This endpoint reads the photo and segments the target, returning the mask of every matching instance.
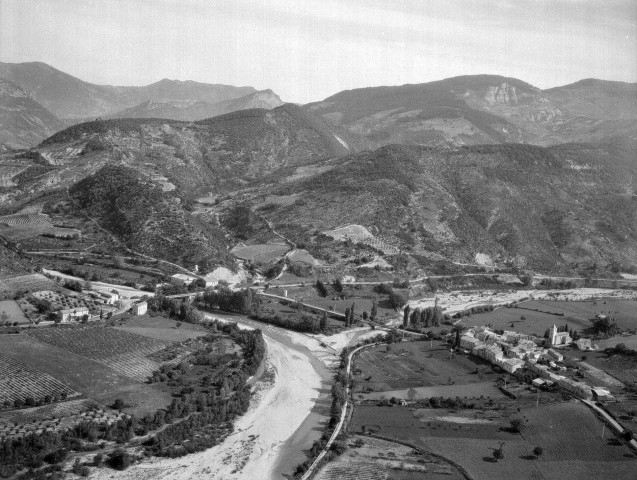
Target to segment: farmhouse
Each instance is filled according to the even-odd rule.
[[[196,280],[196,277],[190,276],[191,275],[179,274],[175,274],[170,277],[170,280],[173,285],[187,286],[189,285]]]
[[[61,322],[65,322],[75,318],[79,318],[85,315],[89,315],[89,309],[85,307],[80,307],[72,309],[64,309],[57,312],[58,318]]]
[[[594,398],[594,399],[599,401],[606,400],[606,401],[610,400],[614,400],[614,398],[608,390],[604,388],[600,387],[593,387],[592,390]]]
[[[143,315],[147,313],[148,306],[147,302],[143,301],[145,302],[140,302],[133,305],[132,308],[132,313],[135,315]]]
[[[115,305],[119,299],[120,298],[118,293],[114,290],[111,292],[98,292],[98,297],[97,295],[98,300],[105,304],[110,305]]]

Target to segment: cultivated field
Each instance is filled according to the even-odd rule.
[[[192,338],[196,338],[209,333],[203,326],[194,324],[183,323],[163,317],[154,317],[147,315],[141,316],[127,316],[118,326],[114,327],[117,330],[146,337],[164,342],[181,342]],[[178,328],[177,323],[181,323]]]
[[[169,343],[163,341],[103,326],[91,326],[83,327],[72,327],[46,328],[31,329],[28,334],[38,340],[58,348],[63,349],[107,365],[119,373],[137,381],[143,382],[156,370],[160,367],[160,363],[149,359],[149,356],[167,347]]]
[[[348,450],[343,454],[323,467],[316,476],[316,480],[385,480],[389,478],[396,480],[418,480],[424,478],[435,480],[459,480],[465,478],[454,466],[437,457],[419,451],[403,445],[371,437],[355,435],[347,439]]]
[[[5,321],[11,323],[17,322],[18,324],[22,324],[29,323],[28,319],[24,314],[17,302],[10,300],[0,301],[0,326]],[[4,317],[3,313],[6,313],[7,317]]]
[[[77,238],[82,234],[78,229],[56,227],[52,224],[49,215],[38,213],[22,213],[0,217],[0,233],[7,238],[17,241],[39,235],[46,235],[61,238]]]
[[[147,384],[132,379],[119,373],[105,364],[54,346],[40,342],[28,335],[0,335],[0,351],[4,355],[18,360],[32,369],[43,372],[58,380],[75,391],[82,393],[103,405],[111,405],[115,399],[121,398],[130,407],[126,411],[142,415],[164,407],[171,402],[170,393],[160,384]]]
[[[91,299],[79,296],[78,294],[72,294],[66,295],[52,291],[40,291],[32,294],[32,296],[38,299],[47,301],[51,303],[51,310],[55,311],[63,309],[73,309],[85,307],[88,308],[91,314],[98,314],[103,305],[98,303]]]
[[[24,292],[35,292],[45,290],[63,291],[62,287],[58,286],[54,281],[41,274],[29,274],[27,275],[20,275],[5,277],[0,279],[0,295],[12,295],[19,291]]]
[[[254,261],[255,262],[267,263],[278,260],[288,252],[290,248],[288,245],[281,243],[274,243],[270,244],[242,245],[234,247],[231,251],[235,256],[241,259]]]
[[[59,399],[61,395],[72,396],[78,395],[78,393],[51,376],[30,367],[10,357],[0,354],[0,405],[8,406],[12,406],[15,400],[19,400],[24,402],[28,397],[36,401],[41,401],[46,397],[55,398]]]
[[[490,364],[474,356],[455,355],[450,359],[449,347],[436,341],[425,341],[421,342],[407,342],[391,345],[389,352],[385,345],[366,349],[355,357],[353,370],[357,393],[369,391],[379,392],[405,389],[411,387],[428,387],[454,385],[479,384],[495,381],[496,375]]]

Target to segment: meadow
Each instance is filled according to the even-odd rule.
[[[533,404],[522,406],[518,412],[515,401],[502,410],[456,410],[398,407],[356,406],[349,429],[352,434],[364,431],[410,443],[455,462],[465,469],[471,478],[478,480],[490,480],[494,478],[517,478],[521,479],[558,478],[593,480],[600,478],[631,478],[637,467],[637,456],[622,442],[616,439],[607,427],[602,439],[603,425],[589,409],[577,400],[567,402],[555,402],[537,407]],[[520,418],[522,422],[521,433],[515,433],[509,428],[511,418]],[[491,453],[503,444],[504,459],[494,462]],[[538,458],[532,453],[535,446],[543,447],[543,454]]]
[[[455,355],[451,358],[449,346],[435,341],[405,342],[389,346],[381,346],[365,349],[355,357],[353,369],[356,386],[355,392],[360,393],[372,391],[379,392],[399,390],[411,387],[429,387],[489,383],[498,378],[491,365],[475,356]]]
[[[347,443],[348,448],[345,452],[319,470],[315,480],[385,480],[389,478],[393,480],[418,480],[424,478],[431,480],[460,480],[465,478],[454,466],[437,457],[407,446],[372,437],[360,435],[355,435],[348,438]]]
[[[637,329],[637,304],[634,300],[616,299],[607,298],[582,301],[559,301],[537,300],[520,303],[516,308],[499,308],[491,312],[476,314],[462,319],[460,325],[466,326],[483,325],[491,324],[494,329],[512,330],[522,333],[543,336],[546,329],[550,328],[554,324],[560,326],[567,324],[569,328],[583,333],[592,327],[591,320],[598,314],[604,314],[615,318],[620,329]]]
[[[0,325],[4,321],[12,323],[16,322],[19,324],[24,324],[29,323],[29,321],[18,304],[18,303],[12,300],[7,300],[5,301],[0,301]],[[5,319],[4,313],[6,313],[6,317]]]

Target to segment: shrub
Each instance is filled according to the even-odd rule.
[[[110,467],[120,471],[127,469],[131,465],[132,461],[131,455],[122,449],[116,449],[110,456],[108,462]]]

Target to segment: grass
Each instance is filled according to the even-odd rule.
[[[356,406],[349,431],[356,434],[364,427],[381,435],[405,441],[459,463],[474,480],[490,480],[497,478],[535,479],[540,478],[561,478],[591,480],[602,478],[632,478],[637,464],[634,453],[623,443],[614,441],[611,432],[606,428],[605,439],[601,438],[602,424],[586,406],[577,401],[536,406],[510,401],[506,409],[501,411],[426,409],[398,407]],[[509,432],[509,420],[512,416],[523,418],[524,424],[521,434]],[[504,458],[496,463],[492,459],[492,452],[503,442]],[[545,453],[537,460],[531,452],[535,446],[541,446]],[[521,406],[519,413],[516,404]]]
[[[373,480],[384,480],[388,478],[395,480],[418,480],[424,477],[431,480],[459,480],[464,478],[460,472],[453,466],[439,458],[400,444],[366,436],[355,435],[347,439],[348,450],[319,470],[315,478],[319,480],[339,480],[350,479]]]
[[[267,263],[278,260],[289,251],[289,246],[285,244],[274,243],[272,244],[262,244],[242,246],[236,246],[230,251],[238,258],[255,262]]]
[[[495,329],[513,330],[521,333],[543,335],[546,329],[554,324],[561,326],[567,323],[570,328],[583,332],[592,326],[590,319],[601,313],[614,317],[619,327],[623,329],[637,329],[637,303],[633,301],[613,299],[608,298],[584,301],[532,301],[520,303],[519,308],[500,308],[491,312],[479,314],[464,318],[461,324],[467,326],[492,324]]]
[[[27,318],[22,311],[16,301],[10,300],[0,301],[0,316],[5,312],[8,316],[7,321],[11,323],[17,322],[20,324],[24,324],[29,323]]]
[[[496,375],[490,364],[474,356],[456,355],[450,360],[449,347],[436,341],[432,342],[411,342],[392,345],[389,353],[386,346],[382,346],[366,349],[356,356],[354,364],[354,377],[357,384],[356,391],[361,392],[371,389],[376,392],[399,390],[411,387],[430,387],[450,385],[450,380],[456,385],[476,384],[495,380]]]
[[[346,308],[350,308],[353,302],[355,305],[355,319],[360,319],[363,312],[370,314],[374,298],[378,299],[378,319],[393,318],[398,314],[389,304],[387,295],[376,294],[373,290],[374,285],[361,285],[353,286],[344,284],[342,293],[336,292],[333,287],[325,280],[323,280],[328,290],[328,295],[325,297],[320,296],[315,287],[315,279],[303,279],[306,286],[298,287],[269,288],[268,293],[279,295],[283,295],[285,289],[288,293],[288,297],[294,298],[295,297],[302,298],[305,303],[318,307],[334,311],[340,313],[344,313]],[[346,297],[343,299],[339,298],[342,296]]]
[[[120,325],[115,328],[116,330],[166,342],[179,342],[199,337],[208,333],[206,329],[199,325],[183,323],[177,329],[177,321],[162,317],[154,317],[147,315],[141,316],[127,316]]]

